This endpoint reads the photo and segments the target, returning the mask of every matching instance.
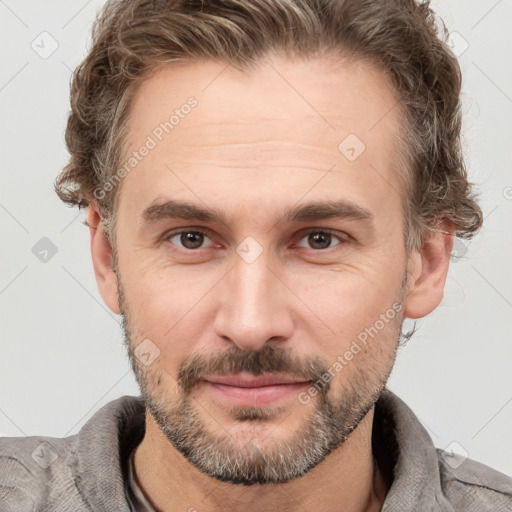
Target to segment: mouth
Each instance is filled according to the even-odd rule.
[[[310,381],[301,380],[290,376],[269,374],[258,376],[254,376],[247,374],[236,374],[238,375],[217,376],[207,377],[203,379],[203,383],[208,391],[224,400],[241,407],[255,407],[272,404],[285,399],[295,396],[305,388],[310,385]]]

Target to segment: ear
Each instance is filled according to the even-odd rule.
[[[422,247],[412,252],[409,258],[409,278],[407,294],[404,304],[404,317],[414,319],[425,317],[429,314],[441,303],[444,293],[444,287],[449,267],[450,257],[452,251],[454,239],[454,232],[452,228],[445,229],[444,224],[441,228],[443,232],[429,233]]]
[[[88,208],[87,215],[87,221],[90,230],[91,244],[91,252],[96,280],[101,295],[104,301],[111,310],[116,314],[120,314],[118,295],[116,274],[113,268],[113,262],[112,249],[104,232],[102,223],[97,204],[91,203]]]

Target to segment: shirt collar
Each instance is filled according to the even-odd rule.
[[[403,401],[386,388],[377,402],[375,411],[372,440],[374,452],[379,464],[385,466],[386,462],[391,465],[393,481],[389,490],[383,506],[381,512],[390,512],[399,510],[444,511],[448,512],[453,510],[442,490],[437,451],[429,434],[412,411]]]

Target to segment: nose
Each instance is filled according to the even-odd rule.
[[[249,263],[237,255],[234,255],[234,267],[227,275],[218,291],[220,303],[215,320],[214,329],[217,336],[226,341],[232,343],[245,350],[252,350],[256,351],[262,348],[265,344],[289,339],[293,331],[293,319],[290,306],[293,295],[278,276],[276,270],[269,268],[264,252],[257,260]]]

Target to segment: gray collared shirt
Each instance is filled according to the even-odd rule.
[[[125,396],[107,404],[92,416],[77,434],[66,438],[34,436],[23,438],[0,438],[0,512],[42,511],[63,512],[97,511],[126,512],[140,509],[143,495],[130,474],[129,457],[144,436],[145,410],[141,397]],[[455,512],[512,512],[512,478],[475,461],[456,455],[450,456],[435,448],[429,435],[412,411],[392,392],[385,390],[376,405],[373,429],[373,444],[375,457],[381,468],[392,482],[381,512],[428,512],[432,511]]]

